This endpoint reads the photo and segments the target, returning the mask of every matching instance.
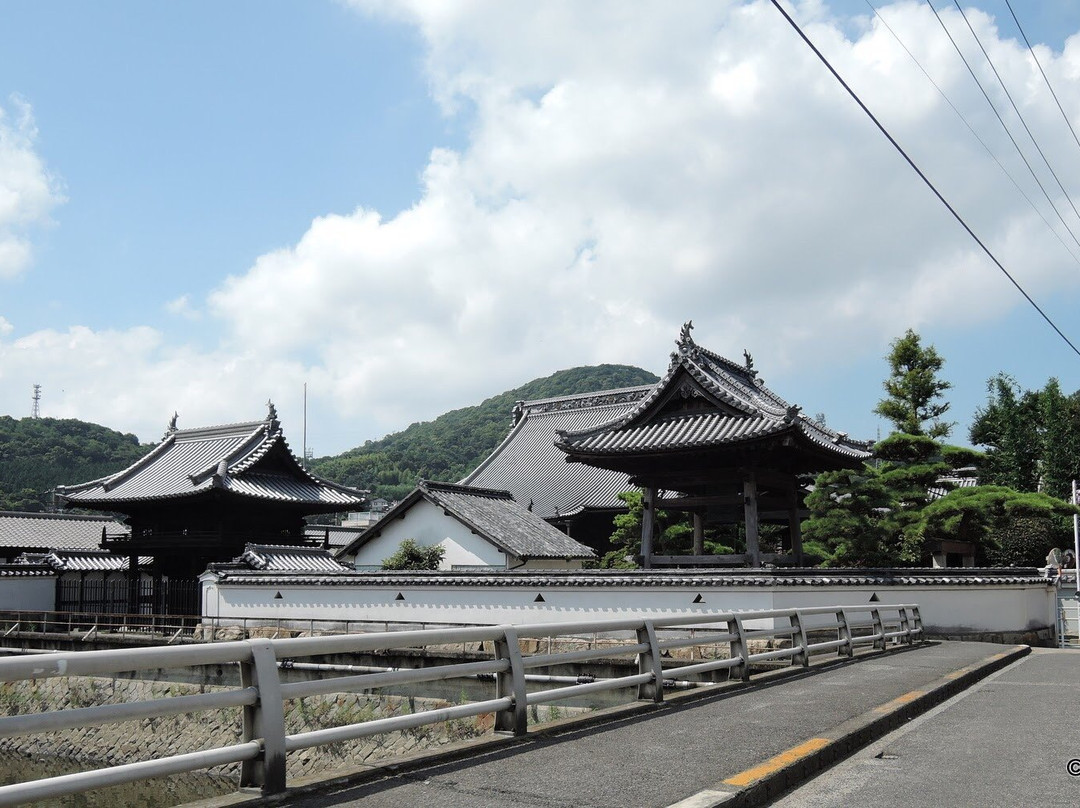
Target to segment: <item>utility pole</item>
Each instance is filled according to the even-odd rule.
[[[32,403],[31,418],[36,419],[40,418],[40,407],[39,407],[41,396],[41,384],[33,384],[33,390]]]

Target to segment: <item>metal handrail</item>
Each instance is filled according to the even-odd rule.
[[[835,648],[840,655],[852,656],[857,645],[867,643],[884,650],[889,639],[913,644],[923,633],[917,604],[843,606],[558,623],[518,626],[489,626],[279,639],[256,639],[192,645],[52,653],[0,658],[0,683],[60,676],[108,675],[150,669],[234,663],[240,667],[240,687],[212,693],[0,718],[0,737],[237,706],[243,707],[241,744],[0,787],[0,806],[229,763],[241,763],[240,786],[272,794],[286,790],[286,754],[295,750],[494,712],[496,732],[521,736],[528,731],[528,707],[623,688],[636,688],[636,699],[661,702],[674,674],[682,677],[728,669],[731,677],[749,681],[752,663],[789,659],[793,665],[809,665],[810,654]],[[441,681],[478,675],[495,678],[496,698],[291,735],[286,734],[283,701],[308,695],[366,690],[393,685]],[[491,660],[376,672],[297,683],[283,683],[279,673],[293,658],[474,642],[491,643],[495,651]],[[636,657],[638,673],[528,692],[527,682],[538,678],[525,671],[559,662],[607,659],[619,655]],[[664,669],[660,659],[665,648],[686,646],[684,638],[659,642],[657,631],[706,629],[705,639],[722,639],[730,645],[730,657]],[[628,631],[635,639],[628,643],[560,653],[522,655],[520,640],[606,634]],[[824,630],[813,618],[831,616],[826,630],[836,631],[836,640],[810,643],[806,633]],[[759,650],[749,644],[778,636],[790,638],[788,647]],[[848,615],[869,615],[870,634],[854,634]]]

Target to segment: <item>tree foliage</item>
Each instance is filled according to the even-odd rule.
[[[415,485],[418,478],[455,482],[473,469],[500,444],[509,430],[514,402],[653,383],[658,377],[638,368],[621,365],[598,365],[561,371],[490,398],[477,405],[449,412],[429,422],[415,423],[405,429],[336,456],[316,459],[309,466],[314,473],[338,483],[372,491],[373,495],[392,500],[403,498]]]
[[[398,549],[390,556],[382,561],[382,568],[386,570],[438,570],[445,555],[445,547],[441,545],[420,546],[414,539],[409,538],[402,541]]]
[[[1056,379],[1050,379],[1041,391],[1022,390],[1010,376],[999,374],[988,382],[988,399],[985,406],[977,410],[969,435],[973,443],[987,447],[980,477],[987,483],[1007,486],[1020,491],[1041,491],[1066,500],[1071,494],[1071,481],[1080,477],[1080,392],[1065,397]]]
[[[889,355],[890,375],[883,384],[887,396],[878,402],[875,412],[893,422],[897,431],[913,435],[926,435],[932,438],[947,437],[953,425],[939,420],[949,408],[949,403],[941,400],[944,392],[951,388],[951,383],[938,378],[944,362],[933,346],[922,347],[919,335],[909,328],[903,336],[893,341]]]
[[[140,444],[135,435],[121,433],[102,426],[73,419],[31,418],[16,419],[9,416],[0,416],[0,510],[41,511],[50,505],[50,491],[58,485],[81,483],[112,474],[126,467],[150,450],[152,446]]]

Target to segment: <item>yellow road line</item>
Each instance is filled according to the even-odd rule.
[[[779,754],[759,765],[746,770],[722,781],[726,784],[741,787],[767,776],[827,746],[831,741],[825,738],[813,738],[807,741]]]
[[[880,714],[886,714],[925,695],[925,691],[921,690],[911,691],[873,709],[873,712]]]

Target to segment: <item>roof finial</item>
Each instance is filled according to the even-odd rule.
[[[691,336],[690,332],[693,328],[692,320],[685,322],[682,327],[679,338],[676,344],[678,348],[678,353],[673,355],[673,360],[676,356],[691,357],[696,357],[699,350]]]
[[[178,429],[177,424],[178,414],[175,410],[172,416],[169,421],[167,432],[170,433],[176,432]]]
[[[277,414],[276,408],[272,401],[273,400],[268,399],[267,403],[268,411],[268,420],[277,420],[278,415]]]
[[[677,345],[681,348],[694,344],[690,333],[694,327],[691,319],[682,325],[682,327]]]
[[[753,362],[753,358],[751,353],[745,348],[743,352],[745,362],[745,366],[748,371],[754,371]]]

